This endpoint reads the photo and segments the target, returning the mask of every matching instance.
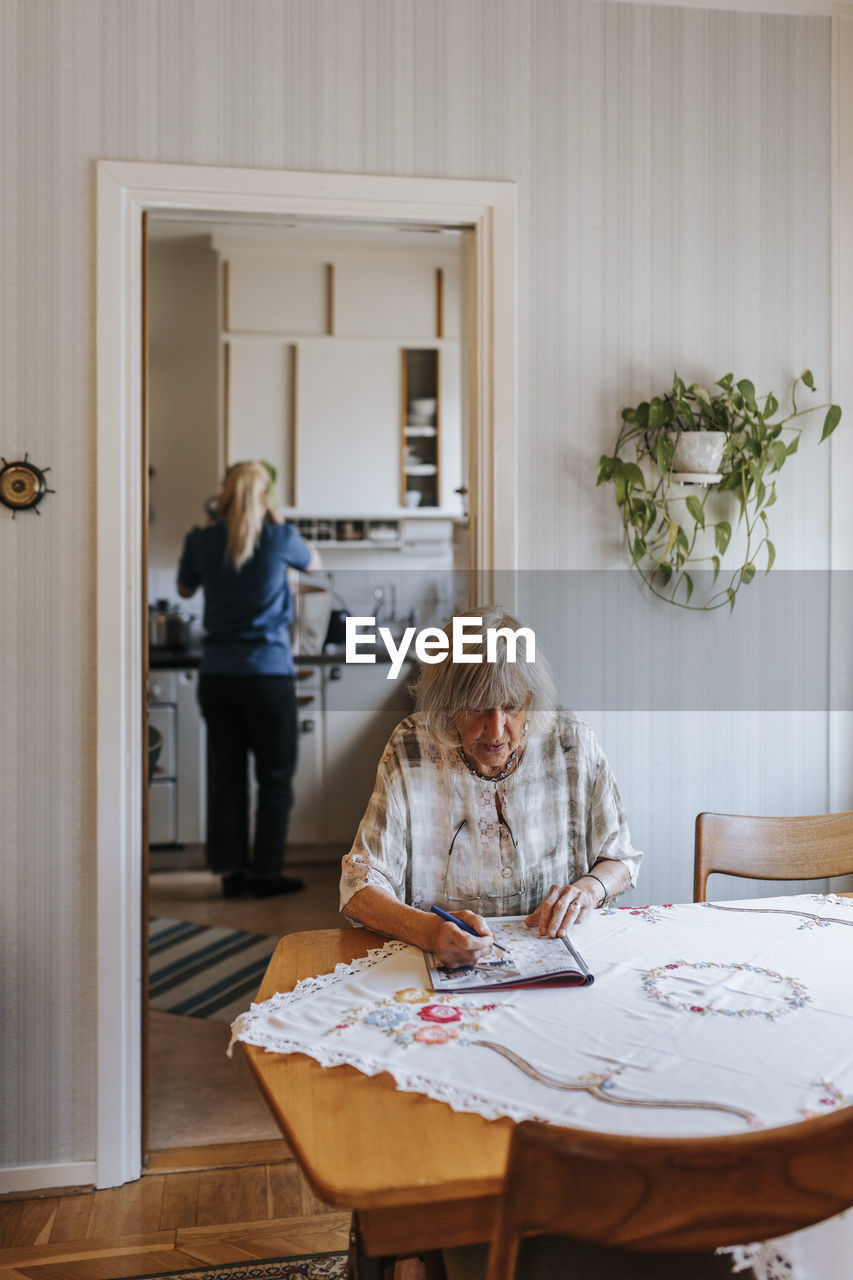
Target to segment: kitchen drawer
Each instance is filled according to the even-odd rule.
[[[297,695],[309,692],[319,691],[322,686],[322,669],[320,664],[312,665],[308,659],[302,658],[295,663],[295,687]]]
[[[155,779],[151,784],[149,791],[149,845],[175,844],[177,838],[177,788],[173,779]]]
[[[153,670],[148,673],[147,692],[149,704],[175,703],[177,699],[177,672],[173,670]]]

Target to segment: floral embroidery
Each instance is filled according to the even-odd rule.
[[[603,1089],[613,1089],[615,1077],[623,1071],[624,1067],[620,1065],[610,1071],[604,1072],[597,1072],[583,1073],[577,1077],[578,1081],[582,1082],[591,1086]]]
[[[339,1034],[351,1027],[362,1025],[374,1028],[390,1038],[400,1047],[409,1047],[414,1043],[429,1045],[442,1045],[457,1041],[461,1044],[472,1043],[470,1036],[482,1031],[482,1018],[502,1006],[493,1000],[484,1004],[477,1004],[448,995],[441,996],[430,990],[408,988],[368,1005],[345,1011],[342,1021],[327,1029],[325,1036]]]
[[[801,1113],[806,1118],[812,1118],[840,1106],[845,1106],[853,1102],[853,1098],[846,1095],[833,1083],[825,1079],[821,1079],[815,1083],[814,1087],[820,1091],[817,1105],[818,1109],[802,1108]]]
[[[377,1008],[370,1011],[363,1019],[365,1024],[383,1027],[393,1027],[408,1021],[409,1015],[405,1010],[390,1008]]]
[[[438,1023],[446,1023],[459,1021],[462,1015],[458,1007],[445,1004],[432,1004],[418,1010],[417,1016],[422,1019]]]
[[[596,914],[604,916],[615,915],[620,912],[626,912],[632,916],[642,919],[649,923],[656,924],[665,918],[660,913],[673,907],[673,903],[666,903],[656,906],[647,905],[636,907],[624,906],[620,907],[608,906],[598,910]]]
[[[459,1032],[457,1028],[437,1025],[427,1025],[419,1028],[413,1032],[413,1039],[419,1042],[431,1044],[441,1044],[459,1038]]]
[[[812,1000],[805,986],[796,978],[786,977],[768,969],[746,963],[731,963],[712,961],[691,962],[680,960],[656,967],[643,975],[642,986],[647,996],[673,1008],[703,1015],[720,1015],[730,1017],[762,1017],[773,1020],[795,1009],[803,1007]],[[672,977],[672,970],[691,969],[698,970],[715,969],[758,974],[786,987],[788,992],[780,995],[784,1006],[773,1009],[747,1008],[719,1008],[710,1003],[704,1004],[691,1004],[662,989],[660,980]]]

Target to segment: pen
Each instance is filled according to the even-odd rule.
[[[484,937],[473,926],[435,905],[429,909],[441,918],[454,924],[462,930],[475,937]],[[506,949],[498,944],[493,939],[492,944],[494,948],[506,954]]]

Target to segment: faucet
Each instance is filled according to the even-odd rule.
[[[394,623],[397,619],[396,606],[396,588],[393,583],[385,585],[378,585],[373,588],[374,612],[377,623],[384,622]]]

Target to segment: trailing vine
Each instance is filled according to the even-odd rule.
[[[825,408],[821,442],[829,437],[841,419],[839,405],[823,404],[800,408],[797,401],[799,387],[815,393],[814,377],[808,368],[792,383],[790,411],[781,416],[779,403],[772,391],[759,399],[752,381],[727,374],[716,382],[713,394],[697,383],[688,385],[675,373],[671,391],[621,411],[622,424],[613,454],[600,458],[597,485],[613,482],[630,560],[649,590],[660,599],[683,608],[707,611],[727,605],[733,609],[738,590],[754,580],[760,566],[769,573],[776,556],[767,513],[777,500],[775,477],[790,456],[797,452],[803,427],[795,421]],[[720,431],[726,435],[719,481],[702,487],[701,496],[673,479],[673,461],[681,432]],[[711,494],[729,492],[737,501],[746,544],[741,563],[731,570],[722,563],[733,534],[730,520],[712,519],[705,507]],[[711,589],[703,601],[691,603],[695,582],[690,570],[704,569],[711,573]],[[713,531],[713,549],[708,555],[697,540]]]

